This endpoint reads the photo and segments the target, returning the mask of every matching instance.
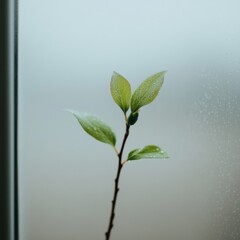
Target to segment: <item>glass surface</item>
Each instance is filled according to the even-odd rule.
[[[21,0],[19,4],[19,162],[20,200],[20,240],[56,240],[103,239],[107,226],[112,198],[117,159],[110,146],[98,142],[83,132],[74,117],[63,109],[70,109],[96,114],[111,126],[117,134],[119,148],[124,132],[124,120],[121,111],[111,98],[109,87],[111,76],[114,70],[128,78],[134,89],[149,75],[164,70],[168,70],[162,90],[153,104],[142,109],[138,123],[132,127],[130,136],[125,152],[125,156],[132,149],[153,143],[159,145],[168,152],[171,158],[167,160],[143,160],[127,164],[121,178],[116,220],[112,235],[112,240],[132,239],[145,240],[238,240],[240,236],[240,108],[240,44],[239,12],[240,2],[236,0],[222,1],[131,0],[111,1],[43,0],[39,1]]]

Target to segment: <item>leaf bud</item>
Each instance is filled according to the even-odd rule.
[[[139,116],[138,112],[134,112],[136,113],[131,113],[128,118],[128,123],[129,125],[133,125],[137,122],[138,118],[138,114]]]

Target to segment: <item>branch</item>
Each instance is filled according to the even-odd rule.
[[[111,231],[114,225],[115,211],[116,204],[118,193],[120,189],[119,188],[119,181],[121,172],[123,165],[122,160],[122,156],[126,141],[128,137],[129,133],[130,125],[126,124],[126,129],[122,144],[121,149],[118,155],[118,167],[116,176],[115,180],[115,184],[113,197],[112,204],[111,212],[109,222],[108,229],[106,233],[105,234],[106,240],[108,240],[110,239]]]

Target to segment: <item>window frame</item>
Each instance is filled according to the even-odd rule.
[[[5,240],[19,240],[18,227],[18,178],[17,145],[17,135],[18,129],[17,125],[18,121],[18,86],[18,41],[18,0],[2,0],[0,3],[0,32],[1,36],[0,47],[0,107],[1,114],[0,135],[0,209],[0,239]]]

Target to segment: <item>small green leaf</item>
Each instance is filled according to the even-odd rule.
[[[96,116],[85,113],[80,113],[72,111],[71,111],[74,116],[75,116],[82,127],[87,133],[96,139],[104,143],[111,144],[109,145],[115,146],[116,142],[116,138],[114,133],[108,125],[107,125],[103,122],[97,117]]]
[[[145,146],[143,149],[139,149],[139,148],[134,150],[129,153],[127,161],[128,160],[137,160],[145,158],[146,159],[156,159],[169,158],[168,154],[159,147],[154,145],[147,145],[149,146]]]
[[[162,85],[164,80],[165,71],[154,74],[154,75],[151,76],[141,83],[141,84],[135,91],[132,96],[131,101],[131,111],[134,112],[135,112],[143,106],[148,104],[152,102],[157,96]]]
[[[128,155],[128,160],[132,160],[132,159],[137,153],[138,152],[140,151],[140,148],[139,148],[132,150]]]
[[[128,81],[122,76],[116,72],[113,72],[113,73],[110,86],[111,94],[113,98],[116,103],[123,111],[125,114],[128,110],[130,105],[131,93],[131,87]]]

